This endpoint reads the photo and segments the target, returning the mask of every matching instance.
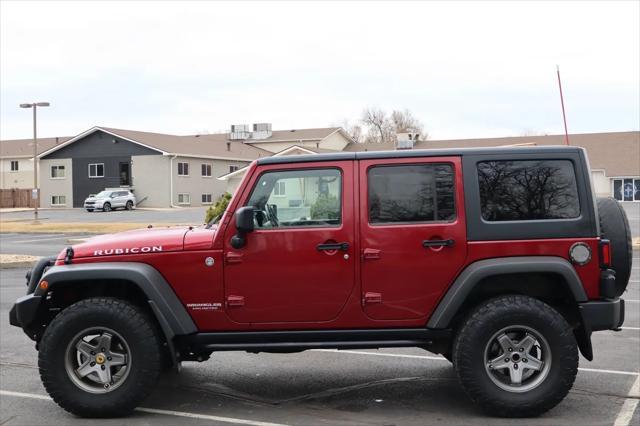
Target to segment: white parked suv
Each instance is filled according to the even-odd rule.
[[[106,189],[95,195],[92,195],[85,199],[84,203],[84,207],[88,212],[92,212],[97,209],[101,209],[106,212],[113,210],[120,207],[129,210],[135,209],[136,203],[135,195],[130,190],[120,190],[122,189],[112,190]]]

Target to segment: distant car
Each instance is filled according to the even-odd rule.
[[[104,190],[95,195],[90,196],[84,200],[84,207],[88,212],[92,212],[97,209],[101,209],[106,212],[119,208],[123,208],[127,210],[131,210],[135,208],[136,204],[136,199],[134,194],[128,190]]]

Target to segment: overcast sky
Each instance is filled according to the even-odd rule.
[[[39,114],[40,136],[73,136],[95,125],[178,134],[224,131],[233,123],[272,122],[274,129],[324,127],[348,119],[357,120],[366,105],[390,110],[409,108],[424,124],[433,139],[511,136],[526,133],[563,133],[555,64],[560,64],[570,133],[637,130],[640,126],[640,2],[472,2],[381,2],[261,3],[243,2],[4,2],[0,6],[0,135],[1,139],[31,137],[30,111],[17,108],[20,102],[49,101],[53,105]]]

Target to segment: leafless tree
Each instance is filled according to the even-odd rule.
[[[341,123],[337,125],[343,129],[351,138],[354,142],[358,143],[363,142],[362,128],[359,124],[355,123],[351,123],[348,119],[344,119]]]
[[[414,130],[420,135],[420,139],[425,140],[429,137],[424,131],[424,127],[422,123],[416,118],[413,115],[407,108],[403,110],[396,110],[392,111],[391,116],[391,120],[393,124],[396,133],[402,132],[406,132],[410,130]]]
[[[385,111],[381,109],[368,107],[363,110],[361,121],[367,129],[367,132],[365,136],[365,142],[372,142],[379,143],[392,142],[395,137],[395,130],[392,122]]]

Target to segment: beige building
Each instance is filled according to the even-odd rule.
[[[217,178],[244,168],[252,161],[261,157],[274,155],[274,150],[282,146],[290,146],[294,142],[306,145],[315,152],[330,150],[340,150],[352,142],[341,128],[272,130],[269,123],[259,123],[251,129],[248,125],[233,126],[230,133],[190,135],[183,136],[100,127],[93,127],[73,137],[38,139],[40,207],[62,208],[82,207],[85,198],[106,188],[128,188],[134,192],[140,207],[182,207],[210,205],[228,189],[228,183]],[[0,140],[1,156],[1,189],[29,189],[33,187],[33,140]]]

